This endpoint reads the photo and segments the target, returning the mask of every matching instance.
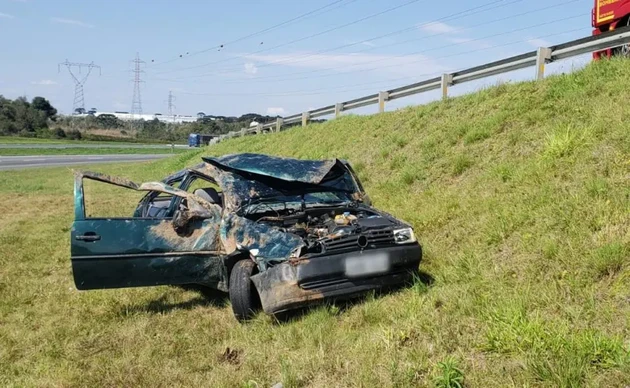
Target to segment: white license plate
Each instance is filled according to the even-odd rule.
[[[372,254],[369,253],[365,254],[361,254],[346,258],[345,263],[345,275],[348,277],[360,277],[368,275],[375,275],[388,272],[390,268],[389,261],[389,255],[386,253],[376,253]]]

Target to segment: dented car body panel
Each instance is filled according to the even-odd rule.
[[[422,254],[421,248],[408,224],[372,207],[369,198],[349,163],[340,160],[308,161],[253,154],[240,154],[204,159],[201,163],[171,175],[160,182],[135,183],[127,179],[91,172],[75,173],[75,218],[71,233],[71,257],[75,282],[78,289],[112,288],[197,283],[228,291],[230,271],[236,260],[253,260],[259,272],[251,277],[266,313],[274,313],[314,303],[328,297],[352,297],[366,291],[404,282],[418,269]],[[126,218],[86,218],[83,179],[90,179],[133,190],[147,192],[134,213]],[[192,191],[193,182],[207,183],[208,187]],[[220,194],[206,195],[212,185],[220,187]]]
[[[220,258],[223,254],[219,237],[220,207],[207,203],[194,195],[159,182],[155,182],[139,185],[129,180],[91,172],[77,172],[75,176],[75,219],[71,231],[71,257],[75,282],[77,289],[95,289],[195,283],[205,283],[226,291],[225,273]],[[89,218],[85,216],[83,179],[90,179],[134,190],[169,194],[187,200],[189,209],[186,215],[190,218],[186,230],[176,231],[172,219],[135,217],[125,218]]]

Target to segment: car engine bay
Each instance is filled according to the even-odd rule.
[[[394,244],[393,229],[398,223],[383,215],[370,209],[358,207],[334,207],[330,208],[307,209],[304,211],[288,213],[284,215],[262,215],[252,220],[258,223],[264,223],[282,232],[299,236],[305,243],[305,250],[301,253],[313,255],[348,250],[359,250]]]

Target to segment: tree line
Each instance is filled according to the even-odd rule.
[[[20,97],[14,100],[8,99],[0,95],[0,135],[9,136],[103,140],[179,142],[185,142],[191,133],[219,135],[249,127],[252,120],[263,124],[276,120],[277,116],[266,116],[253,113],[248,113],[238,117],[232,116],[221,116],[207,115],[202,112],[198,113],[196,122],[186,123],[166,123],[157,119],[149,120],[123,121],[110,114],[61,116],[48,100],[43,97],[37,96],[30,101],[24,97]]]
[[[57,133],[49,127],[58,120],[58,112],[46,98],[38,96],[29,101],[26,97],[20,97],[14,100],[8,99],[0,94],[0,135],[11,136],[36,137],[42,137],[46,138],[55,137],[74,137],[81,138],[79,130],[68,133],[62,130]]]

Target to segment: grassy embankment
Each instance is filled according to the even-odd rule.
[[[551,77],[543,82],[497,86],[469,96],[370,117],[350,117],[270,135],[231,140],[204,151],[209,153],[262,152],[304,158],[346,157],[355,165],[376,205],[414,224],[427,253],[421,268],[435,279],[431,285],[421,283],[391,295],[373,296],[346,309],[328,305],[282,325],[262,315],[249,325],[237,325],[225,300],[205,300],[200,293],[167,287],[86,292],[75,291],[68,261],[69,228],[72,218],[72,181],[69,169],[0,172],[0,386],[267,386],[280,380],[287,386],[444,386],[446,378],[461,378],[468,387],[543,386],[628,386],[630,382],[630,133],[626,120],[630,115],[630,62],[601,62],[572,75]],[[199,155],[191,153],[148,164],[100,166],[96,169],[148,181],[198,161]],[[106,190],[92,198],[104,209],[115,201]]]

